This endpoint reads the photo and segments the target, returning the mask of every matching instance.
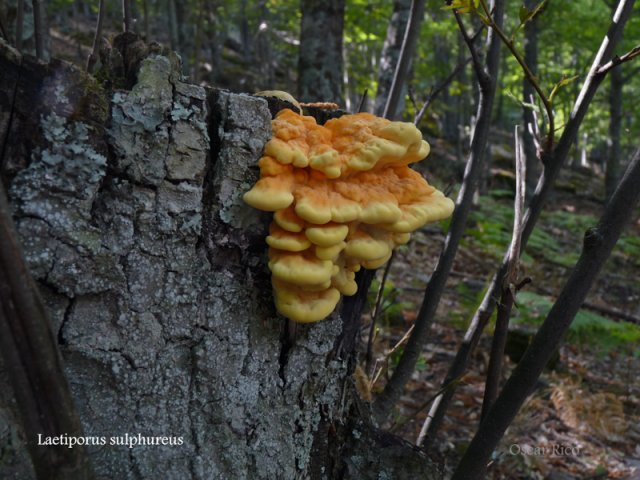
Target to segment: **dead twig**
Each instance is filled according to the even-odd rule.
[[[390,357],[409,339],[414,328],[413,324],[405,333],[392,349],[385,353],[384,357],[381,359],[376,361],[374,368],[374,372],[378,365],[378,364],[383,363],[384,365],[379,368],[376,373],[372,378],[370,382],[370,390],[371,390],[379,378],[382,372],[384,371]]]
[[[435,87],[432,87],[422,107],[414,118],[414,124],[418,125],[426,112],[437,96],[446,89],[460,72],[464,68],[472,61],[472,57],[468,57],[467,59],[457,65],[441,83]]]
[[[519,261],[522,237],[525,195],[526,161],[517,125],[514,132],[515,142],[516,193],[514,203],[514,220],[512,236],[510,245],[507,272],[502,288],[502,292],[497,315],[491,349],[482,408],[481,419],[485,418],[486,414],[497,398],[502,372],[502,364],[506,342],[511,311],[515,300],[519,278]]]
[[[454,16],[459,28],[463,40],[467,46],[470,53],[472,62],[477,76],[484,79],[484,81],[488,81],[484,67],[480,58],[479,52],[475,45],[475,41],[481,30],[472,36],[468,34],[465,26],[459,13],[454,11]]]
[[[365,370],[367,374],[371,374],[370,370],[373,358],[373,343],[375,336],[375,330],[378,318],[381,312],[381,305],[384,294],[384,290],[389,272],[396,252],[394,250],[386,265],[383,274],[376,296],[376,302],[371,317],[371,325],[369,330],[366,357]]]
[[[366,88],[363,93],[358,106],[357,112],[362,112],[367,98],[368,92],[368,88]]]
[[[421,412],[425,409],[439,396],[446,390],[462,382],[462,378],[457,378],[448,384],[442,387],[437,391],[415,410],[412,414],[398,422],[393,425],[390,429],[391,432],[395,432],[407,423],[413,419]],[[421,440],[422,430],[416,442],[417,447],[421,445]]]
[[[410,12],[401,49],[388,98],[385,107],[383,115],[384,118],[391,119],[395,116],[403,85],[405,81],[411,59],[419,33],[419,29],[424,13],[425,0],[412,0]]]

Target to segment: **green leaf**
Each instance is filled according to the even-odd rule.
[[[576,80],[579,76],[580,75],[576,75],[572,77],[564,77],[559,81],[555,84],[549,97],[549,101],[552,102],[560,88],[569,84]]]
[[[451,4],[442,8],[445,10],[456,9],[458,13],[462,14],[476,11],[479,5],[479,0],[453,0]]]
[[[579,79],[579,75],[577,75],[570,77],[561,79],[558,83],[558,86],[561,87],[569,84],[576,80],[578,77]]]
[[[519,10],[519,17],[520,23],[517,27],[513,33],[511,37],[512,43],[518,33],[523,27],[540,13],[547,4],[548,0],[544,0],[533,9],[534,10],[529,10],[526,6],[522,5]]]
[[[478,16],[480,19],[485,25],[489,27],[491,26],[491,22],[488,17],[478,12]]]

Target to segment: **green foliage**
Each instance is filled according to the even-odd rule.
[[[577,345],[594,347],[605,353],[616,350],[629,354],[640,354],[640,347],[638,343],[640,339],[640,327],[627,322],[616,322],[586,309],[580,309],[569,329],[568,340]],[[512,323],[538,327],[543,321],[553,304],[553,299],[530,292],[523,291],[517,295],[517,309]]]
[[[530,238],[522,260],[525,265],[530,265],[534,259],[570,268],[575,264],[579,257],[584,232],[598,222],[595,216],[561,211],[552,211],[542,213],[539,223]],[[470,215],[470,221],[463,244],[468,247],[472,247],[497,260],[502,259],[512,236],[513,208],[510,204],[494,199],[508,196],[511,192],[504,190],[497,190],[491,197],[483,196],[480,200],[480,207]],[[628,256],[635,262],[640,252],[640,241],[631,236],[623,236],[620,241],[620,249],[624,255]]]
[[[442,7],[444,10],[455,9],[457,12],[462,14],[467,13],[475,13],[478,9],[480,5],[480,0],[452,0],[451,5],[446,6]]]
[[[370,98],[374,98],[377,88],[378,62],[386,34],[386,29],[391,13],[391,2],[377,1],[351,0],[346,2],[344,42],[345,54],[345,69],[348,80],[347,89],[351,96],[359,98],[367,88]],[[353,104],[352,109],[357,108]]]

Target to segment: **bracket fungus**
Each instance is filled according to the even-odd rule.
[[[272,122],[273,137],[264,147],[264,155],[259,162],[261,178],[244,196],[244,201],[257,209],[275,212],[267,240],[269,247],[269,263],[277,311],[291,320],[302,323],[319,321],[332,314],[342,295],[354,295],[357,290],[354,274],[362,268],[380,268],[390,257],[393,249],[409,241],[410,233],[428,223],[446,218],[453,212],[454,204],[407,165],[425,159],[430,148],[418,129],[411,123],[393,122],[364,112],[329,120],[325,125],[318,125],[314,118],[285,109],[279,112]]]

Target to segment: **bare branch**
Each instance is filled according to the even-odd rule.
[[[457,384],[462,383],[462,378],[453,381],[452,383],[442,387],[438,390],[418,407],[410,416],[404,417],[396,423],[391,427],[390,431],[394,432],[398,430],[403,426],[413,419],[421,412],[426,408],[440,395],[447,389],[452,387]],[[422,444],[421,437],[422,431],[421,431],[416,441],[416,445],[419,446]]]
[[[628,52],[621,56],[615,56],[612,60],[601,66],[595,72],[600,75],[606,74],[611,69],[623,63],[627,62],[640,55],[640,45],[637,45]]]
[[[549,123],[549,128],[547,134],[547,139],[545,147],[549,153],[553,147],[555,130],[554,123],[554,115],[551,101],[551,97],[546,95],[542,89],[537,78],[528,66],[520,52],[516,49],[514,43],[506,36],[501,27],[497,25],[493,17],[486,4],[486,0],[480,0],[480,3],[484,9],[491,27],[501,39],[512,55],[520,65],[526,77],[538,95],[544,106]]]
[[[419,112],[418,112],[414,118],[414,124],[418,125],[431,104],[439,94],[447,88],[464,67],[472,61],[472,57],[468,57],[464,62],[459,63],[449,75],[437,86],[431,89],[428,96]]]
[[[539,126],[538,116],[536,110],[532,108],[532,117],[533,121],[525,127],[529,132],[534,142],[538,158],[540,158],[542,150],[541,139],[541,134]],[[530,97],[530,103],[535,106],[535,99],[532,94]]]
[[[366,101],[368,94],[368,89],[366,88],[363,93],[358,106],[357,112],[362,112],[366,103]]]
[[[367,345],[365,370],[368,374],[372,374],[370,372],[373,356],[373,350],[372,350],[376,324],[381,310],[381,304],[388,275],[395,256],[395,251],[394,251],[386,264],[376,297],[375,305],[371,317],[371,324],[368,336],[368,341]]]
[[[515,138],[515,146],[516,154],[515,159],[516,181],[516,191],[514,205],[514,221],[512,237],[509,254],[508,282],[515,285],[519,279],[519,259],[521,251],[521,246],[523,227],[526,181],[526,162],[520,135],[517,125],[514,132]]]
[[[479,31],[472,37],[467,33],[466,28],[459,13],[454,11],[454,16],[459,28],[462,37],[470,53],[472,62],[476,75],[480,81],[481,77],[486,82],[486,73],[474,41],[482,30]]]
[[[370,382],[370,389],[373,387],[385,369],[389,359],[392,355],[396,353],[401,346],[409,339],[414,329],[414,325],[412,325],[404,334],[401,338],[391,349],[386,352],[384,356],[380,361],[376,361],[375,368],[380,363],[384,364],[377,371],[373,376]]]
[[[614,308],[607,307],[603,305],[600,305],[588,302],[583,302],[582,308],[594,311],[604,315],[610,317],[615,321],[623,321],[635,324],[640,326],[640,318]]]

